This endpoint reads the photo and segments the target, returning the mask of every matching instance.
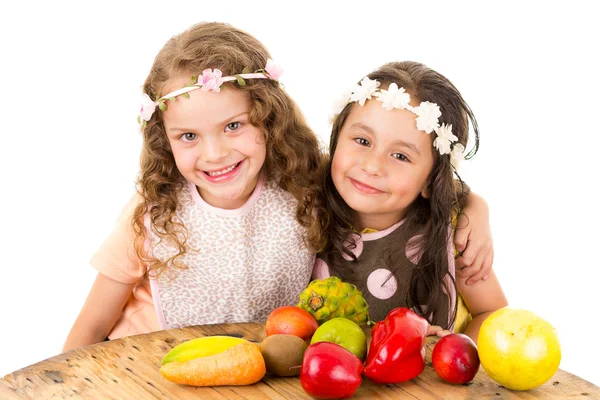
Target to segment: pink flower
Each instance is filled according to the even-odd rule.
[[[283,73],[284,72],[282,67],[277,65],[272,59],[268,59],[265,69],[270,78],[274,80],[278,80],[279,78]]]
[[[212,69],[205,69],[202,73],[198,78],[197,84],[202,86],[201,90],[205,91],[220,92],[220,87],[223,83],[222,76],[222,72],[218,69],[210,70]]]
[[[144,93],[142,96],[142,100],[140,110],[140,115],[141,119],[145,121],[149,121],[151,118],[156,108],[157,104],[156,102],[152,101],[150,97],[146,94]]]

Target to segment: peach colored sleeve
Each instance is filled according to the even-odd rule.
[[[145,267],[135,253],[134,246],[134,240],[135,236],[131,223],[131,219],[136,206],[141,202],[141,197],[137,193],[131,199],[124,208],[118,218],[114,229],[90,260],[90,264],[101,273],[110,278],[116,281],[124,283],[134,283],[140,280],[145,272]]]

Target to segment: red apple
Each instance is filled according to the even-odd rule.
[[[267,337],[276,334],[288,334],[297,336],[306,341],[310,340],[315,331],[318,327],[318,323],[310,313],[303,309],[295,306],[282,306],[272,311],[267,319],[265,327]]]
[[[463,384],[471,381],[479,370],[480,362],[477,347],[473,340],[467,335],[458,333],[447,335],[438,341],[435,346],[432,353],[432,362],[434,370],[441,378],[450,383],[455,384]]]
[[[305,352],[302,365],[300,377],[300,381],[303,388],[306,393],[313,397],[323,399],[335,399],[348,398],[352,396],[360,385],[362,381],[361,373],[363,368],[362,361],[352,353],[341,346],[337,344],[329,342],[319,342],[309,346]]]

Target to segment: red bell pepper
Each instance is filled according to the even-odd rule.
[[[425,362],[425,348],[428,325],[428,321],[407,308],[396,308],[389,312],[384,320],[376,323],[372,330],[372,337],[363,374],[375,383],[384,384],[392,384],[407,381],[416,377],[424,370]]]

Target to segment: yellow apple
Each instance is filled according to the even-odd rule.
[[[505,307],[491,314],[482,324],[478,338],[478,351],[481,364],[488,375],[498,383],[509,389],[516,390],[527,390],[540,386],[553,376],[559,367],[561,356],[561,352],[559,340],[555,330],[548,322],[529,311]]]

